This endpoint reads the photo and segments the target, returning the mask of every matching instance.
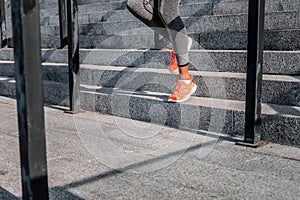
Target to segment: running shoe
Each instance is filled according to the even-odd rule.
[[[190,99],[191,95],[194,94],[197,89],[197,85],[192,81],[192,75],[190,79],[191,80],[178,80],[175,90],[174,90],[173,94],[170,95],[168,99],[169,102],[174,102],[179,103],[184,102]]]
[[[178,64],[174,50],[173,49],[170,53],[171,59],[169,66],[169,72],[172,73],[177,73],[178,71]],[[192,40],[189,36],[188,38],[188,50],[190,50],[192,46]]]

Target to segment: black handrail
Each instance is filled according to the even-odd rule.
[[[60,48],[64,48],[67,44],[68,31],[67,26],[68,28],[67,21],[67,0],[58,0],[59,21],[60,37]]]
[[[43,94],[43,84],[42,77],[40,37],[39,0],[33,0],[29,1],[23,0],[13,0],[11,8],[12,14],[13,33],[15,69],[16,75],[16,89],[19,132],[20,154],[21,164],[22,186],[22,195],[24,200],[41,200],[49,198],[48,189],[47,163],[46,154],[45,130],[44,119]]]
[[[80,73],[79,54],[79,50],[78,17],[78,9],[77,0],[58,0],[59,12],[60,39],[60,47],[63,48],[67,45],[68,47],[68,55],[69,77],[69,95],[70,109],[67,113],[78,113],[80,110]]]
[[[70,108],[70,112],[68,113],[78,113],[80,110],[80,75],[79,52],[79,38],[78,27],[79,29],[78,22],[78,9],[77,0],[67,0],[67,13],[68,35],[68,54],[69,76],[69,92]]]
[[[4,0],[0,0],[0,36],[1,48],[7,45],[6,31],[6,27],[5,10],[5,4]]]
[[[263,60],[264,38],[264,27],[265,5],[265,0],[249,0],[248,30],[248,36],[247,59],[247,71],[246,94],[245,123],[245,130],[244,143],[239,143],[248,146],[257,147],[263,144],[261,141],[261,134],[260,130],[261,118],[261,108],[262,78]]]

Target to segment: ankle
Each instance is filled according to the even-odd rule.
[[[185,75],[180,74],[179,76],[179,80],[190,80],[190,75],[188,74],[183,74]]]

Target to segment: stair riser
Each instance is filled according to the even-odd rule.
[[[195,18],[185,18],[184,21],[186,26],[189,33],[198,33],[213,32],[217,31],[222,32],[247,31],[247,15],[236,15],[232,16],[228,16],[204,17],[199,19]],[[114,22],[104,23],[82,24],[79,29],[79,33],[88,35],[97,34],[111,35],[124,33],[130,30],[145,27],[145,25],[138,21],[132,21],[128,22]],[[296,12],[277,13],[266,14],[265,26],[265,30],[277,30],[298,29],[300,28],[299,23],[299,11],[294,11]],[[42,26],[41,31],[42,35],[59,35],[59,28],[56,26]]]
[[[138,68],[131,69],[125,68],[122,70],[113,71],[108,67],[103,67],[103,69],[95,69],[81,68],[81,84],[86,85],[102,86],[106,88],[117,88],[132,91],[148,91],[171,94],[173,90],[178,78],[177,76],[168,73],[146,72],[139,71]],[[198,89],[195,94],[197,96],[224,99],[245,101],[246,80],[244,76],[241,76],[236,78],[224,76],[220,76],[211,74],[201,74],[201,72],[193,72],[194,78],[194,82],[198,85]],[[285,105],[300,106],[300,82],[294,81],[264,80],[262,84],[262,102],[267,103]],[[68,68],[65,66],[56,66],[54,67],[43,67],[43,76],[44,80],[52,81],[62,83],[68,83]],[[5,76],[14,76],[13,69],[7,67],[1,68],[0,75]]]
[[[104,50],[80,50],[80,62],[84,64],[90,64],[108,66],[130,66],[137,67],[142,66],[148,68],[166,69],[170,60],[170,56],[169,51],[146,51],[111,50],[108,49]],[[190,51],[190,70],[206,71],[229,72],[233,72],[246,73],[246,51]],[[300,52],[270,52],[266,51],[264,54],[264,59],[263,72],[266,74],[277,74],[296,75],[300,75],[300,67],[299,63],[300,57]],[[42,56],[43,62],[63,63],[67,63],[68,59],[67,54],[67,50],[42,50]],[[12,49],[0,49],[0,60],[13,60],[13,53]]]
[[[249,0],[245,0],[227,1],[221,1],[219,0],[214,3],[213,8],[214,6],[213,14],[216,15],[221,15],[237,13],[248,13],[248,6]],[[300,3],[295,0],[266,0],[265,3],[265,11],[268,12],[281,11],[296,10],[300,10]]]
[[[138,35],[115,35],[111,36],[103,35],[80,35],[80,48],[88,48],[111,49],[145,49],[154,48],[154,37],[152,31],[148,31],[148,34]],[[194,42],[192,49],[199,49],[222,50],[243,50],[247,49],[247,32],[221,32],[215,33],[188,34],[193,38]],[[300,29],[298,30],[276,31],[265,31],[265,39],[264,46],[265,50],[278,50],[283,51],[290,50],[295,51],[300,49]],[[60,45],[60,38],[57,36],[48,36],[42,37],[41,46],[44,48],[58,48]],[[167,41],[160,46],[163,48],[171,48],[171,46]]]
[[[200,3],[205,3],[209,5],[210,5],[210,10],[214,11],[210,14],[221,15],[229,14],[244,13],[248,13],[248,0],[225,1],[220,0],[216,1],[209,0],[205,1],[202,1],[197,0],[193,1],[181,1],[180,9],[182,7],[186,7],[196,5]],[[265,1],[265,8],[266,12],[282,11],[295,10],[299,10],[300,8],[299,2],[295,0],[269,0]],[[100,8],[101,8],[101,4],[107,3],[111,3],[120,2],[119,0],[110,1],[104,0],[91,0],[87,1],[83,1],[85,2],[78,1],[79,9],[81,5],[88,5],[95,4],[92,6],[96,6]],[[58,6],[56,1],[52,1],[42,4],[41,2],[40,7],[41,9],[45,9],[54,8]],[[181,15],[188,13],[184,10],[181,10]],[[86,9],[85,12],[87,11]]]
[[[107,11],[107,9],[103,11],[101,11],[102,9],[94,13],[92,12],[84,13],[80,13],[78,17],[78,20],[79,24],[97,23],[102,22],[119,22],[134,21],[138,21],[127,9],[123,10]],[[209,15],[212,13],[211,4],[197,4],[195,5],[181,6],[180,9],[181,17],[200,17],[204,15]],[[57,15],[45,15],[44,13],[44,17],[41,18],[41,25],[59,26],[59,16]]]
[[[98,94],[83,91],[81,94],[81,105],[83,110],[96,111],[103,113],[149,122],[154,121],[161,124],[177,128],[184,128],[204,130],[232,135],[242,135],[244,132],[244,112],[239,110],[227,110],[210,107],[200,106],[189,104],[176,104],[163,102],[160,100],[155,100],[130,96],[123,96],[116,93]],[[300,136],[298,128],[300,124],[300,117],[291,117],[279,115],[272,115],[262,114],[261,138],[267,141],[291,145],[299,146],[300,142]],[[68,107],[68,86],[60,84],[54,86],[45,84],[45,89],[44,98],[47,103],[64,105]],[[1,95],[10,96],[15,96],[15,88],[14,83],[8,82],[0,82]],[[159,122],[155,117],[163,116]]]
[[[185,24],[189,33],[195,33],[216,32],[222,32],[247,31],[247,15],[229,15],[225,16],[216,16],[212,17],[206,16],[199,18],[184,18]],[[83,16],[81,20],[85,22],[91,24],[81,24],[79,30],[80,34],[84,34],[88,35],[97,34],[111,35],[120,34],[130,30],[145,27],[141,22],[137,21],[118,22],[98,23],[91,23],[91,20],[87,16]],[[265,25],[265,30],[277,30],[300,29],[300,22],[299,11],[294,11],[290,12],[272,13],[266,14]],[[58,26],[41,26],[41,33],[45,36],[49,35],[53,36],[55,35],[59,35],[59,30]],[[7,30],[9,37],[11,34],[11,24],[10,20],[7,24]],[[47,19],[45,22],[43,19],[42,23],[47,23]],[[101,20],[103,18],[96,18]]]
[[[95,13],[105,11],[111,11],[115,10],[126,9],[126,2],[124,1],[115,1],[117,2],[106,3],[102,3],[101,6],[97,5],[88,5],[78,6],[78,13],[80,14],[91,13]],[[51,9],[50,7],[46,9],[42,8],[44,7],[42,4],[40,12],[40,17],[43,18],[49,16],[53,16],[58,15],[58,5],[56,6],[52,4],[48,4],[51,5]],[[11,17],[11,7],[10,3],[7,3],[6,6],[6,16],[7,18]]]
[[[178,77],[170,74],[158,74],[154,72],[151,73],[143,72],[118,71],[111,71],[108,69],[104,71],[99,70],[95,70],[92,72],[88,70],[82,70],[81,76],[82,84],[91,85],[98,85],[106,87],[115,88],[128,89],[132,91],[138,90],[143,91],[150,91],[170,94],[173,90]],[[217,75],[213,77],[202,75],[200,71],[197,76],[194,73],[194,82],[198,85],[198,89],[195,94],[196,96],[245,101],[246,92],[246,78],[241,78],[219,77]],[[294,82],[270,80],[263,80],[262,101],[265,103],[300,106],[300,82]]]

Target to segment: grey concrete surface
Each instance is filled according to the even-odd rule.
[[[300,198],[300,149],[298,148],[270,143],[257,149],[248,148],[234,145],[240,139],[212,133],[189,130],[181,130],[97,113],[89,112],[73,115],[63,113],[64,107],[45,107],[46,135],[49,186],[50,190],[50,199],[60,200],[105,199],[260,199],[296,200]],[[0,101],[1,114],[0,149],[0,199],[7,200],[21,199],[21,182],[19,156],[17,122],[15,101],[1,96]]]

